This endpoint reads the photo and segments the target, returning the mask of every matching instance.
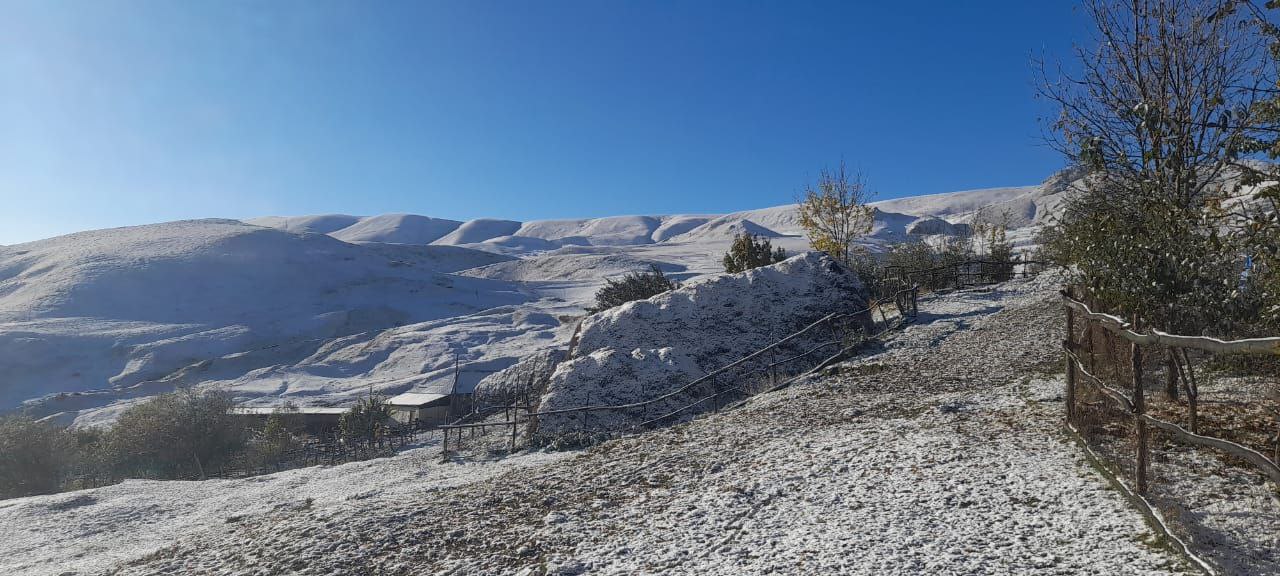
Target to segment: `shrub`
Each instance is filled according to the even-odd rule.
[[[75,444],[70,435],[61,427],[48,423],[36,421],[23,415],[0,416],[0,498],[7,498],[52,493],[59,490],[71,463]]]
[[[755,234],[745,233],[736,236],[728,252],[724,256],[722,261],[727,273],[736,273],[780,262],[786,259],[786,253],[782,248],[772,249],[771,241],[766,238],[758,238]]]
[[[596,304],[590,311],[597,312],[609,309],[631,301],[642,300],[678,288],[678,283],[666,277],[656,265],[650,265],[649,270],[645,271],[637,271],[629,273],[619,280],[607,279],[606,284],[595,294]]]
[[[242,450],[246,441],[246,429],[227,412],[234,405],[229,395],[219,392],[198,392],[187,390],[159,396],[124,411],[106,435],[103,449],[111,474],[116,477],[204,478],[208,472],[220,467]]]

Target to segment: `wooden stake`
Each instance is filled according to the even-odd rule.
[[[1076,378],[1075,363],[1070,354],[1074,352],[1073,347],[1074,329],[1073,312],[1070,307],[1066,307],[1066,337],[1064,341],[1064,348],[1067,352],[1065,360],[1066,384],[1065,396],[1066,412],[1067,423],[1074,423]]]
[[[1142,380],[1142,349],[1137,343],[1131,343],[1131,351],[1133,382],[1133,407],[1136,441],[1135,468],[1136,490],[1140,495],[1148,492],[1148,435],[1147,422],[1142,417],[1145,412],[1145,401]]]

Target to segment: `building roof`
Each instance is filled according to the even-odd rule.
[[[233,414],[256,415],[268,415],[279,412],[281,414],[342,414],[348,411],[348,408],[336,407],[314,407],[308,406],[296,407],[296,410],[286,410],[281,407],[263,406],[246,407],[240,406],[231,408],[228,412]]]
[[[423,406],[448,398],[447,394],[433,393],[409,392],[391,398],[386,401],[386,404],[400,406]]]

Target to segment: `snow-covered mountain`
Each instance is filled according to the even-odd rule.
[[[721,241],[745,232],[771,238],[803,235],[795,205],[785,205],[720,215],[678,215],[630,216],[521,222],[506,220],[482,219],[464,222],[403,214],[382,215],[362,218],[342,215],[255,218],[245,222],[287,230],[325,233],[347,242],[454,245],[512,254],[545,252],[568,246],[618,247],[670,243]],[[1006,213],[1011,228],[1018,229],[1039,225],[1046,213],[1056,207],[1057,191],[1039,185],[945,193],[873,202],[876,211],[872,237],[893,242],[906,238],[910,224],[925,216],[955,224],[969,222],[980,209],[996,217]],[[944,227],[933,226],[936,230],[949,231]]]
[[[793,204],[728,214],[634,216],[521,222],[485,219],[464,222],[418,215],[261,217],[244,221],[201,220],[92,231],[0,248],[0,411],[24,406],[34,414],[89,425],[108,421],[137,399],[182,386],[212,386],[229,390],[245,403],[269,405],[287,399],[300,404],[342,405],[371,387],[387,393],[451,388],[455,358],[462,366],[458,384],[461,390],[531,354],[563,347],[593,293],[604,280],[654,263],[680,280],[721,272],[720,260],[733,236],[744,231],[761,235],[793,254],[809,249]],[[873,235],[864,241],[875,250],[916,233],[954,233],[980,209],[1010,211],[1015,240],[1028,238],[1062,194],[1062,185],[957,192],[877,202]]]

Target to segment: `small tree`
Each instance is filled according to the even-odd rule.
[[[766,238],[760,238],[753,234],[745,232],[737,236],[722,261],[726,271],[730,273],[736,273],[763,266],[767,266],[785,260],[786,256],[785,250],[781,248],[773,249],[770,240]]]
[[[798,208],[800,223],[807,235],[813,248],[827,253],[846,264],[851,264],[856,239],[871,232],[874,212],[867,204],[873,195],[867,188],[861,174],[850,174],[842,161],[835,171],[823,168],[820,172],[816,186],[807,187]]]
[[[370,392],[369,396],[361,399],[349,410],[341,416],[339,425],[342,433],[345,438],[357,441],[371,443],[376,442],[385,436],[392,417],[390,409],[383,397]]]
[[[973,231],[979,238],[980,245],[985,249],[985,254],[979,254],[986,261],[991,263],[985,272],[991,276],[993,281],[1000,282],[1012,278],[1013,262],[1013,246],[1007,239],[1007,230],[1010,217],[1007,211],[1001,213],[998,219],[987,216],[986,208],[979,210],[974,219],[973,226]]]
[[[290,451],[298,445],[296,435],[300,433],[303,427],[297,406],[291,403],[287,403],[272,412],[262,429],[256,432],[251,444],[251,457],[257,460],[262,465],[270,464],[278,466]]]
[[[626,274],[621,280],[607,279],[606,284],[595,294],[596,306],[589,309],[592,313],[609,309],[631,301],[642,300],[658,294],[678,288],[678,283],[667,278],[657,266],[651,264],[647,271],[636,271]]]

